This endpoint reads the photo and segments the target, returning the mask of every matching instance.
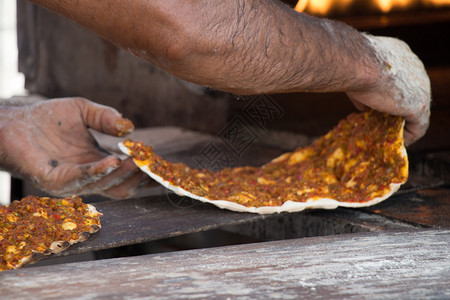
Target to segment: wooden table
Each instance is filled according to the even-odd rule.
[[[289,240],[149,255],[24,269],[0,273],[0,291],[2,299],[53,298],[78,299],[142,299],[146,298],[167,299],[199,298],[204,299],[264,298],[301,299],[450,299],[450,230],[416,230],[414,231],[366,233]]]

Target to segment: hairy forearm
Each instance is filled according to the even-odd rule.
[[[379,71],[372,51],[363,36],[353,29],[341,23],[315,18],[299,13],[277,0],[198,1],[194,0],[173,1],[161,0],[148,1],[144,0],[127,1],[119,0],[31,0],[36,3],[44,6],[75,21],[125,49],[182,78],[199,84],[237,93],[267,93],[297,91],[347,91],[367,89],[376,80]]]

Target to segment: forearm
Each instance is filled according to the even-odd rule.
[[[311,91],[320,92],[363,90],[375,84],[379,75],[378,63],[372,49],[362,35],[352,28],[342,23],[313,17],[298,13],[280,1],[263,1],[234,1],[235,7],[227,1],[221,2],[224,7],[215,7],[216,12],[209,14],[210,18],[201,24],[191,17],[192,23],[185,28],[198,26],[195,31],[200,31],[204,27],[205,40],[212,42],[196,49],[187,72],[200,67],[204,69],[206,85],[238,93],[270,93]]]
[[[81,24],[136,55],[141,57],[184,79],[208,86],[236,93],[266,93],[296,91],[335,91],[364,90],[376,80],[379,71],[371,49],[362,35],[349,27],[340,23],[314,18],[297,12],[277,0],[199,1],[168,1],[78,0],[31,0]]]

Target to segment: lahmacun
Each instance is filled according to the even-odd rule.
[[[74,196],[60,199],[43,197],[28,196],[19,201],[14,201],[11,205],[0,207],[0,271],[20,268],[26,265],[37,262],[45,256],[63,251],[73,244],[84,241],[93,233],[101,229],[100,219],[101,213],[96,210],[94,206],[82,202],[81,198]]]
[[[373,205],[391,197],[408,178],[408,160],[403,138],[403,129],[404,123],[403,118],[373,111],[350,114],[346,119],[342,120],[329,132],[316,140],[310,145],[282,155],[260,167],[245,167],[228,168],[215,172],[208,170],[191,168],[182,163],[172,163],[164,160],[153,152],[152,147],[129,140],[119,144],[121,150],[132,157],[136,165],[156,181],[177,194],[213,204],[221,208],[244,212],[267,214],[287,211],[292,212],[315,208],[333,209],[339,206],[348,207],[360,207]]]

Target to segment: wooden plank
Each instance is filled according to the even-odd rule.
[[[245,214],[222,210],[211,205],[205,204],[186,198],[182,198],[172,194],[159,196],[124,200],[107,201],[94,204],[96,208],[103,213],[101,230],[93,235],[85,242],[73,246],[59,255],[70,255],[151,241],[219,228],[219,227],[252,222],[275,216],[264,216],[253,214]]]
[[[410,193],[401,193],[375,206],[369,207],[363,210],[367,212],[371,212],[390,218],[392,218],[413,224],[439,228],[450,228],[450,189],[444,186],[427,189],[423,189]]]
[[[184,197],[180,197],[173,194],[164,195],[134,199],[107,201],[94,204],[98,210],[103,213],[101,230],[90,237],[87,241],[72,246],[67,250],[57,255],[53,255],[45,258],[51,259],[56,256],[65,256],[147,242],[216,229],[224,229],[261,240],[274,240],[312,236],[395,229],[413,229],[413,225],[387,219],[382,216],[366,213],[356,210],[342,208],[330,211],[326,210],[268,215],[261,215],[246,213],[239,213],[220,209],[212,205],[206,204]]]
[[[43,267],[28,268],[0,273],[0,293],[3,299],[50,298],[117,299],[128,298],[139,299],[149,297],[160,299],[203,298],[233,298],[336,299],[450,299],[450,230],[426,230],[428,231],[386,232],[309,238],[168,253]]]
[[[285,239],[331,235],[344,234],[360,232],[372,232],[388,230],[400,230],[417,229],[416,225],[393,219],[387,218],[380,214],[368,213],[356,209],[338,208],[334,210],[309,210],[297,213],[288,213],[274,217],[239,225],[226,227],[225,230],[229,231],[253,238],[262,241],[271,241]]]

